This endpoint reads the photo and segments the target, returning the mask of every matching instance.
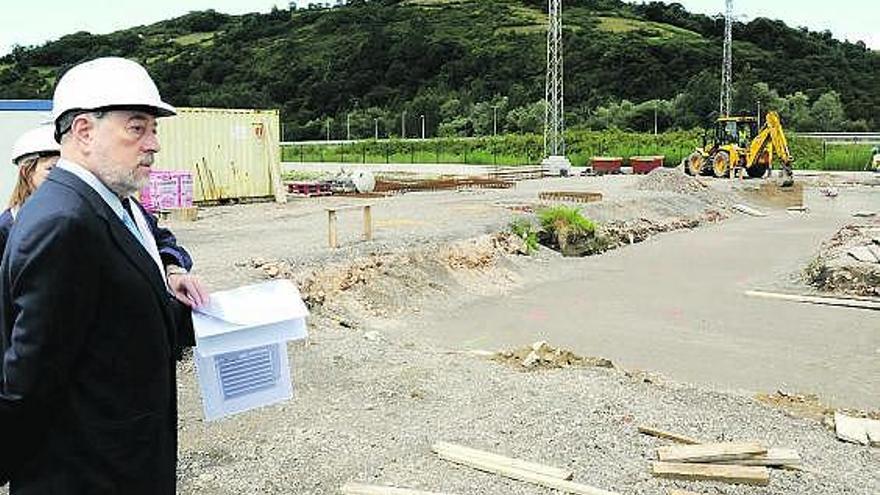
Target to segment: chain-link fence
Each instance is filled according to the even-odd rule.
[[[544,158],[542,137],[534,135],[506,135],[497,137],[399,140],[395,139],[316,143],[285,143],[282,147],[282,160],[288,162],[372,163],[510,165],[537,165]],[[575,166],[589,165],[591,158],[597,156],[622,158],[625,164],[633,156],[663,156],[666,167],[677,166],[696,149],[697,140],[685,134],[667,136],[630,133],[593,133],[578,135],[569,140],[565,155]],[[870,162],[872,149],[870,145],[821,141],[794,136],[789,140],[795,169],[854,171],[865,170]]]

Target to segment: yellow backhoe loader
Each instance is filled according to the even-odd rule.
[[[757,118],[751,116],[739,117],[722,117],[717,120],[714,129],[707,132],[703,139],[703,146],[697,149],[689,156],[685,165],[685,171],[691,175],[714,175],[718,177],[733,177],[738,173],[745,172],[750,178],[766,177],[771,170],[774,158],[778,158],[781,164],[781,186],[791,186],[793,182],[791,167],[793,160],[777,113],[772,111],[767,113],[764,124],[759,130]],[[708,145],[710,132],[714,132],[711,145]]]

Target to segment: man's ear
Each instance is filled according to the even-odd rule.
[[[70,137],[79,142],[84,143],[89,143],[92,139],[94,134],[96,121],[93,116],[86,114],[79,114],[74,120],[71,125],[70,132]]]

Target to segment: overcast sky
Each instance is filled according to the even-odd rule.
[[[264,0],[151,0],[147,1],[105,0],[17,0],[4,3],[3,10],[0,14],[0,55],[6,55],[16,43],[25,46],[36,45],[79,31],[103,34],[139,25],[145,25],[184,14],[190,11],[212,9],[221,12],[235,14],[258,11],[267,12],[274,6],[287,9],[288,1]],[[781,19],[791,26],[804,26],[817,31],[828,29],[838,38],[853,41],[862,40],[871,48],[880,49],[880,18],[877,0],[839,0],[831,4],[816,1],[794,0],[734,0],[735,9],[741,20],[746,20],[759,16]],[[679,0],[691,11],[709,14],[721,13],[724,9],[724,0]],[[301,6],[307,4],[308,0],[298,2]]]

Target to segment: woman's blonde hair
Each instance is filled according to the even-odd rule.
[[[20,208],[27,198],[34,192],[36,188],[33,182],[33,178],[40,156],[36,153],[22,157],[18,161],[19,174],[16,185],[12,193],[8,207],[11,208]]]

